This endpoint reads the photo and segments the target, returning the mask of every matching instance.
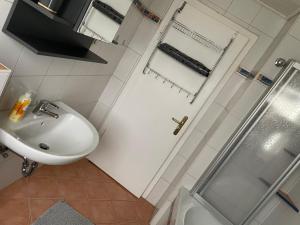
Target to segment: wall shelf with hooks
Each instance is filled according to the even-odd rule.
[[[158,46],[158,49],[162,51],[168,55],[173,58],[177,61],[183,64],[194,71],[206,77],[208,77],[211,71],[201,63],[198,61],[188,56],[184,53],[178,50],[172,46],[166,43],[163,43]]]

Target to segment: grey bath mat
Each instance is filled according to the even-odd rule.
[[[67,204],[63,202],[58,202],[46,211],[43,215],[38,218],[36,222],[31,225],[94,225],[90,221],[81,215],[71,207]]]

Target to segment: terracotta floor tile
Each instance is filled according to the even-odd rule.
[[[80,169],[80,163],[76,162],[75,163],[69,164],[68,165],[56,166],[55,171],[56,169],[57,176],[61,177],[72,178],[77,178],[81,176]]]
[[[101,180],[107,182],[116,182],[101,170],[93,164],[87,160],[84,161],[82,161],[80,165],[80,170],[81,176],[82,176],[88,179],[94,179]]]
[[[35,221],[40,215],[57,202],[63,199],[77,211],[97,225],[148,225],[154,210],[153,206],[143,199],[138,199],[131,194],[125,189],[102,171],[85,159],[70,165],[62,166],[44,166],[40,168],[29,178],[19,180],[1,191],[0,192],[0,225],[29,225]]]
[[[58,199],[30,199],[31,218],[32,221],[34,221],[40,216],[48,209],[57,202],[60,200]]]
[[[13,199],[18,198],[26,198],[28,195],[28,190],[27,183],[26,179],[23,178],[15,182],[6,188],[2,189],[0,192],[0,198],[9,198]]]
[[[125,189],[121,186],[118,184],[114,182],[115,183],[107,183],[105,184],[108,191],[110,195],[111,200],[121,200],[132,201],[136,201],[137,199]]]
[[[0,199],[0,224],[3,225],[27,225],[29,220],[29,209],[28,200],[26,199]]]
[[[138,214],[137,214],[136,210],[136,206],[135,202],[125,201],[113,201],[112,204],[115,211],[117,215],[118,221],[119,222],[138,222],[139,220]]]
[[[47,177],[30,177],[28,181],[28,192],[30,197],[35,198],[57,198],[61,197],[61,196],[58,191],[58,189],[57,182],[55,178]]]
[[[118,222],[118,219],[116,214],[110,201],[103,201],[95,200],[91,200],[90,203],[91,214],[92,220],[95,223],[101,224],[110,223],[114,223]]]
[[[59,196],[63,197],[65,199],[85,199],[87,198],[86,187],[85,181],[79,178],[80,179],[68,178],[58,178],[57,181],[57,189]]]
[[[111,200],[110,195],[106,187],[104,182],[100,180],[101,181],[93,180],[86,180],[85,183],[86,184],[85,187],[86,192],[89,199],[102,200]]]
[[[53,177],[57,176],[58,172],[57,170],[57,166],[45,165],[42,166],[36,169],[32,175],[33,176],[48,176]]]
[[[122,223],[117,223],[114,225],[144,225],[146,224],[142,224],[139,222],[120,222]]]
[[[148,202],[145,199],[141,198],[135,203],[136,205],[136,207],[137,213],[139,217],[142,222],[149,222],[151,219],[153,215],[155,208]]]

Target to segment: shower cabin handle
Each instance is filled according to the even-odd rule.
[[[176,118],[172,117],[172,119],[175,123],[179,124],[178,125],[174,131],[173,134],[176,135],[178,134],[187,121],[188,120],[188,116],[184,116],[182,120],[180,121],[179,122]]]

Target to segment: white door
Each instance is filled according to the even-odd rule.
[[[248,42],[248,38],[238,33],[234,29],[227,26],[213,18],[208,17],[205,13],[195,9],[187,4],[180,15],[181,19],[189,26],[194,27],[201,25],[200,21],[208,19],[208,24],[202,23],[204,32],[211,32],[216,41],[225,39],[231,36],[236,36],[216,68],[210,75],[193,104],[190,103],[191,96],[187,97],[186,93],[175,86],[154,74],[144,74],[145,67],[149,62],[150,56],[158,42],[158,38],[161,31],[159,30],[151,45],[142,59],[104,124],[101,140],[98,149],[88,158],[136,196],[140,197],[143,193],[158,171],[201,107],[223,77],[234,61],[239,55]],[[172,134],[178,125],[172,119],[173,117],[180,121],[187,115],[188,119],[177,135]],[[167,70],[174,67],[179,63],[174,61],[174,66],[167,64],[165,68]]]

